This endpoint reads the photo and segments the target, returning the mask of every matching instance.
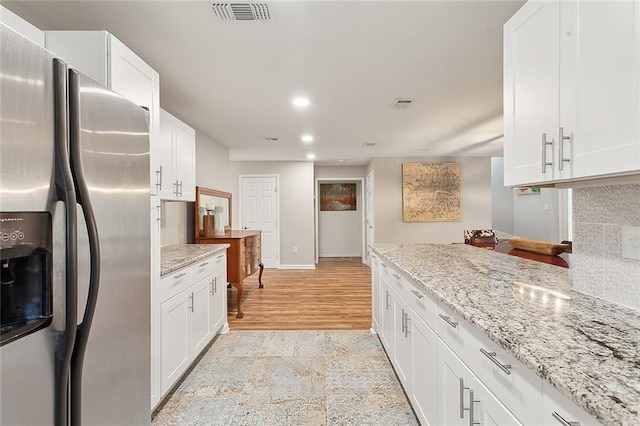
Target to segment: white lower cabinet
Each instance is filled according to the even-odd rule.
[[[410,323],[410,334],[412,337],[412,358],[413,366],[409,396],[417,415],[422,425],[437,425],[438,399],[437,374],[438,370],[437,359],[437,355],[438,339],[435,333],[420,317],[412,315]]]
[[[391,360],[393,359],[394,349],[394,303],[394,290],[384,277],[381,278],[382,296],[382,324],[381,329],[382,331],[379,335],[383,345],[385,348]]]
[[[163,394],[167,391],[188,368],[190,361],[190,292],[184,291],[169,300],[161,304],[161,334],[160,338],[161,342],[161,385]]]
[[[439,389],[438,397],[438,424],[449,425],[517,425],[521,424],[477,378],[460,359],[451,350],[443,341],[438,340],[438,380],[437,385]]]
[[[372,327],[376,332],[380,332],[382,321],[382,294],[380,276],[380,260],[375,254],[369,254],[369,262],[371,267],[372,287]]]
[[[159,315],[159,327],[153,327],[155,340],[159,341],[158,350],[153,352],[154,364],[160,364],[159,373],[155,370],[151,374],[160,374],[159,382],[161,389],[157,403],[171,389],[218,332],[224,333],[228,328],[226,317],[227,312],[226,305],[226,254],[223,253],[200,261],[193,265],[182,269],[162,278],[160,282],[160,288],[156,291]]]
[[[447,307],[425,292],[423,287],[415,284],[391,267],[380,268],[381,302],[381,324],[378,334],[419,420],[422,425],[550,425],[570,424],[575,425],[598,425],[597,421],[546,383],[532,371]]]

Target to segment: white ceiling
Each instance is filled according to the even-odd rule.
[[[3,5],[42,29],[104,29],[113,33],[161,74],[161,106],[229,149],[231,160],[306,160],[307,153],[314,152],[318,164],[365,164],[373,157],[396,156],[489,156],[502,154],[502,26],[525,1],[269,1],[273,22],[223,22],[212,12],[211,1],[28,1],[3,1]],[[293,108],[291,101],[295,95],[309,96],[311,104],[305,111]],[[396,97],[416,100],[408,110],[395,110],[390,107]],[[301,143],[301,135],[309,133],[316,139],[310,144]],[[280,137],[279,142],[265,142],[262,137]],[[362,147],[364,143],[376,143],[374,147]]]

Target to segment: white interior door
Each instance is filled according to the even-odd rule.
[[[266,268],[279,268],[280,264],[279,257],[279,240],[277,176],[242,176],[241,181],[241,194],[240,216],[242,229],[262,230],[262,262]]]

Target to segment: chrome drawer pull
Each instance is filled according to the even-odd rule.
[[[406,328],[405,321],[405,312],[403,308],[402,310],[402,323],[401,332],[404,333],[405,331],[405,326]],[[405,335],[406,337],[406,334]]]
[[[579,422],[571,422],[564,419],[561,415],[554,411],[551,416],[558,421],[558,422],[564,426],[579,426],[582,424]]]
[[[387,268],[387,265],[385,263],[381,263],[381,265],[383,268]]]
[[[394,277],[398,280],[402,279],[400,278],[402,277],[396,274],[392,274],[393,276]]]
[[[564,142],[567,141],[571,141],[572,137],[570,135],[568,136],[564,135],[564,128],[560,126],[559,135],[559,161],[558,168],[561,172],[563,170],[563,166],[564,162],[571,162],[570,158],[565,158],[564,155]]]
[[[420,299],[421,299],[425,296],[423,294],[416,290],[411,290],[411,291],[414,295]]]
[[[474,419],[474,403],[479,402],[481,402],[479,400],[475,400],[474,397],[474,391],[470,389],[470,400],[469,413],[470,417],[469,418],[469,426],[480,425],[480,422],[475,422]]]
[[[390,292],[389,294],[389,292],[385,290],[386,297],[386,301],[385,306],[386,304],[386,310],[389,310],[391,306],[389,303]]]
[[[204,262],[202,263],[198,266],[203,267],[209,264],[209,262]]]
[[[452,321],[450,316],[446,316],[442,314],[439,314],[439,318],[440,317],[451,326],[454,328],[455,328],[458,326],[458,322]]]
[[[409,328],[408,324],[411,319],[408,315],[408,313],[406,313],[405,316],[405,328],[404,332],[405,334],[405,338],[407,338],[409,333],[411,333],[411,331],[409,329]]]
[[[183,277],[187,275],[187,273],[181,273],[176,275],[175,274],[174,279],[178,279]]]
[[[224,254],[217,256],[217,259],[222,259],[224,256]]]
[[[470,388],[464,386],[464,380],[463,378],[459,378],[459,414],[461,419],[465,418],[464,417],[464,411],[469,410],[465,408],[464,407],[464,390],[468,390]]]
[[[496,352],[488,352],[484,349],[480,347],[480,352],[484,354],[487,357],[506,374],[509,375],[511,374],[510,369],[511,369],[511,365],[506,364],[502,364],[495,358],[496,356]]]

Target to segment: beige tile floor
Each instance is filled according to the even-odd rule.
[[[232,331],[217,339],[197,365],[154,418],[152,426],[187,425],[418,425],[417,420],[377,337],[368,331]]]

